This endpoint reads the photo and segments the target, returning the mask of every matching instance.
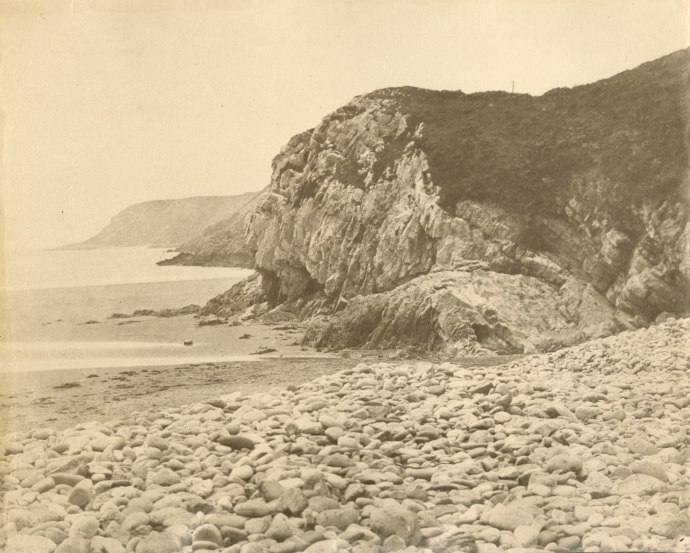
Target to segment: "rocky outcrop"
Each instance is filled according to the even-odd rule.
[[[476,270],[472,271],[440,271],[421,276],[388,292],[366,296],[355,296],[338,316],[313,321],[307,337],[318,346],[373,348],[394,348],[402,344],[433,350],[445,347],[449,354],[470,355],[488,350],[506,353],[545,351],[560,346],[610,334],[617,330],[614,309],[591,288],[573,283],[567,293],[533,277]]]
[[[267,195],[267,190],[256,193],[243,195],[244,203],[238,206],[230,216],[207,227],[204,231],[175,248],[179,253],[171,258],[157,263],[161,265],[231,266],[250,268],[254,266],[254,254],[247,246],[244,233],[245,221],[250,213],[254,211]]]
[[[539,97],[501,93],[438,92],[407,87],[381,90],[354,99],[351,103],[324,118],[316,128],[293,137],[274,160],[270,190],[247,220],[244,236],[263,278],[263,301],[272,306],[292,306],[296,316],[313,318],[309,341],[326,347],[418,345],[460,351],[483,349],[515,351],[550,348],[652,321],[660,312],[683,312],[687,305],[688,64],[690,51],[684,50],[599,82],[571,89],[557,89]]]
[[[65,249],[85,249],[107,247],[149,246],[156,247],[176,247],[193,236],[200,234],[204,229],[229,217],[238,209],[245,205],[256,193],[248,193],[234,196],[209,196],[178,199],[149,201],[132,205],[115,215],[107,226],[94,236],[83,242],[66,246]]]
[[[110,315],[109,319],[127,319],[143,317],[148,317],[169,318],[173,317],[197,314],[201,309],[201,306],[194,304],[189,304],[185,306],[177,308],[166,308],[161,310],[147,309],[138,309],[130,313],[123,313],[117,312]]]

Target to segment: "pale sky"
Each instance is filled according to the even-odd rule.
[[[140,200],[230,194],[260,189],[269,183],[271,159],[291,136],[317,124],[322,117],[360,94],[384,87],[404,85],[466,91],[509,90],[514,78],[517,92],[540,94],[556,86],[570,86],[595,81],[690,45],[687,0],[474,0],[292,0],[220,1],[128,0],[114,1],[56,0],[36,1],[2,0],[0,88],[3,122],[2,189],[7,247],[39,248],[85,239],[99,230],[119,210]]]

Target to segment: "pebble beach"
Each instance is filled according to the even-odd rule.
[[[37,426],[3,436],[0,465],[3,481],[0,518],[0,549],[9,553],[242,553],[345,552],[360,553],[472,551],[690,551],[688,435],[690,416],[690,382],[687,357],[690,320],[684,318],[547,354],[532,355],[497,366],[462,366],[451,363],[365,361],[299,385],[253,393],[238,391],[178,406],[131,411],[109,420],[84,422],[62,429]]]

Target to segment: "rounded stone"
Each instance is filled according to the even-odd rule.
[[[211,524],[203,524],[195,529],[193,533],[192,538],[193,542],[197,542],[201,541],[212,542],[218,545],[221,545],[222,538],[220,530],[215,526]]]
[[[88,479],[84,479],[75,485],[68,498],[68,502],[73,505],[83,508],[87,506],[92,499],[94,491],[92,481]]]
[[[242,435],[230,435],[228,436],[223,436],[218,439],[218,443],[226,447],[228,447],[234,450],[243,450],[241,449],[253,450],[255,446],[254,441],[250,438],[246,436]]]
[[[14,534],[9,536],[5,545],[7,553],[52,553],[56,548],[56,544],[46,537],[34,535],[22,534]]]
[[[181,482],[181,478],[179,474],[172,470],[168,468],[163,468],[152,474],[149,474],[149,478],[152,484],[156,484],[162,486],[171,486],[177,484]]]
[[[163,531],[165,532],[153,532],[140,540],[136,546],[135,553],[180,553],[182,546],[178,537],[170,533]]]

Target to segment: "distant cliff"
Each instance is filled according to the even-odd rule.
[[[132,205],[115,215],[107,226],[94,236],[83,242],[64,246],[68,249],[134,246],[177,247],[210,226],[230,216],[240,207],[253,197],[255,192],[232,196],[209,196],[178,199],[149,201]]]
[[[470,94],[403,87],[386,89],[363,95],[324,118],[316,128],[294,136],[274,159],[271,185],[239,234],[251,250],[259,276],[210,301],[204,310],[229,317],[277,310],[311,321],[307,340],[312,344],[334,347],[388,347],[415,346],[459,352],[549,349],[650,322],[662,312],[685,312],[688,304],[688,98],[690,55],[687,49],[590,85],[553,90],[539,97],[501,92]],[[210,250],[224,248],[221,239]]]
[[[254,211],[267,195],[268,189],[261,192],[243,195],[242,198],[249,197],[242,204],[237,206],[232,215],[209,226],[191,239],[176,247],[179,254],[169,259],[159,262],[159,265],[189,265],[246,267],[251,269],[254,265],[254,254],[246,244],[244,229],[247,216]]]

